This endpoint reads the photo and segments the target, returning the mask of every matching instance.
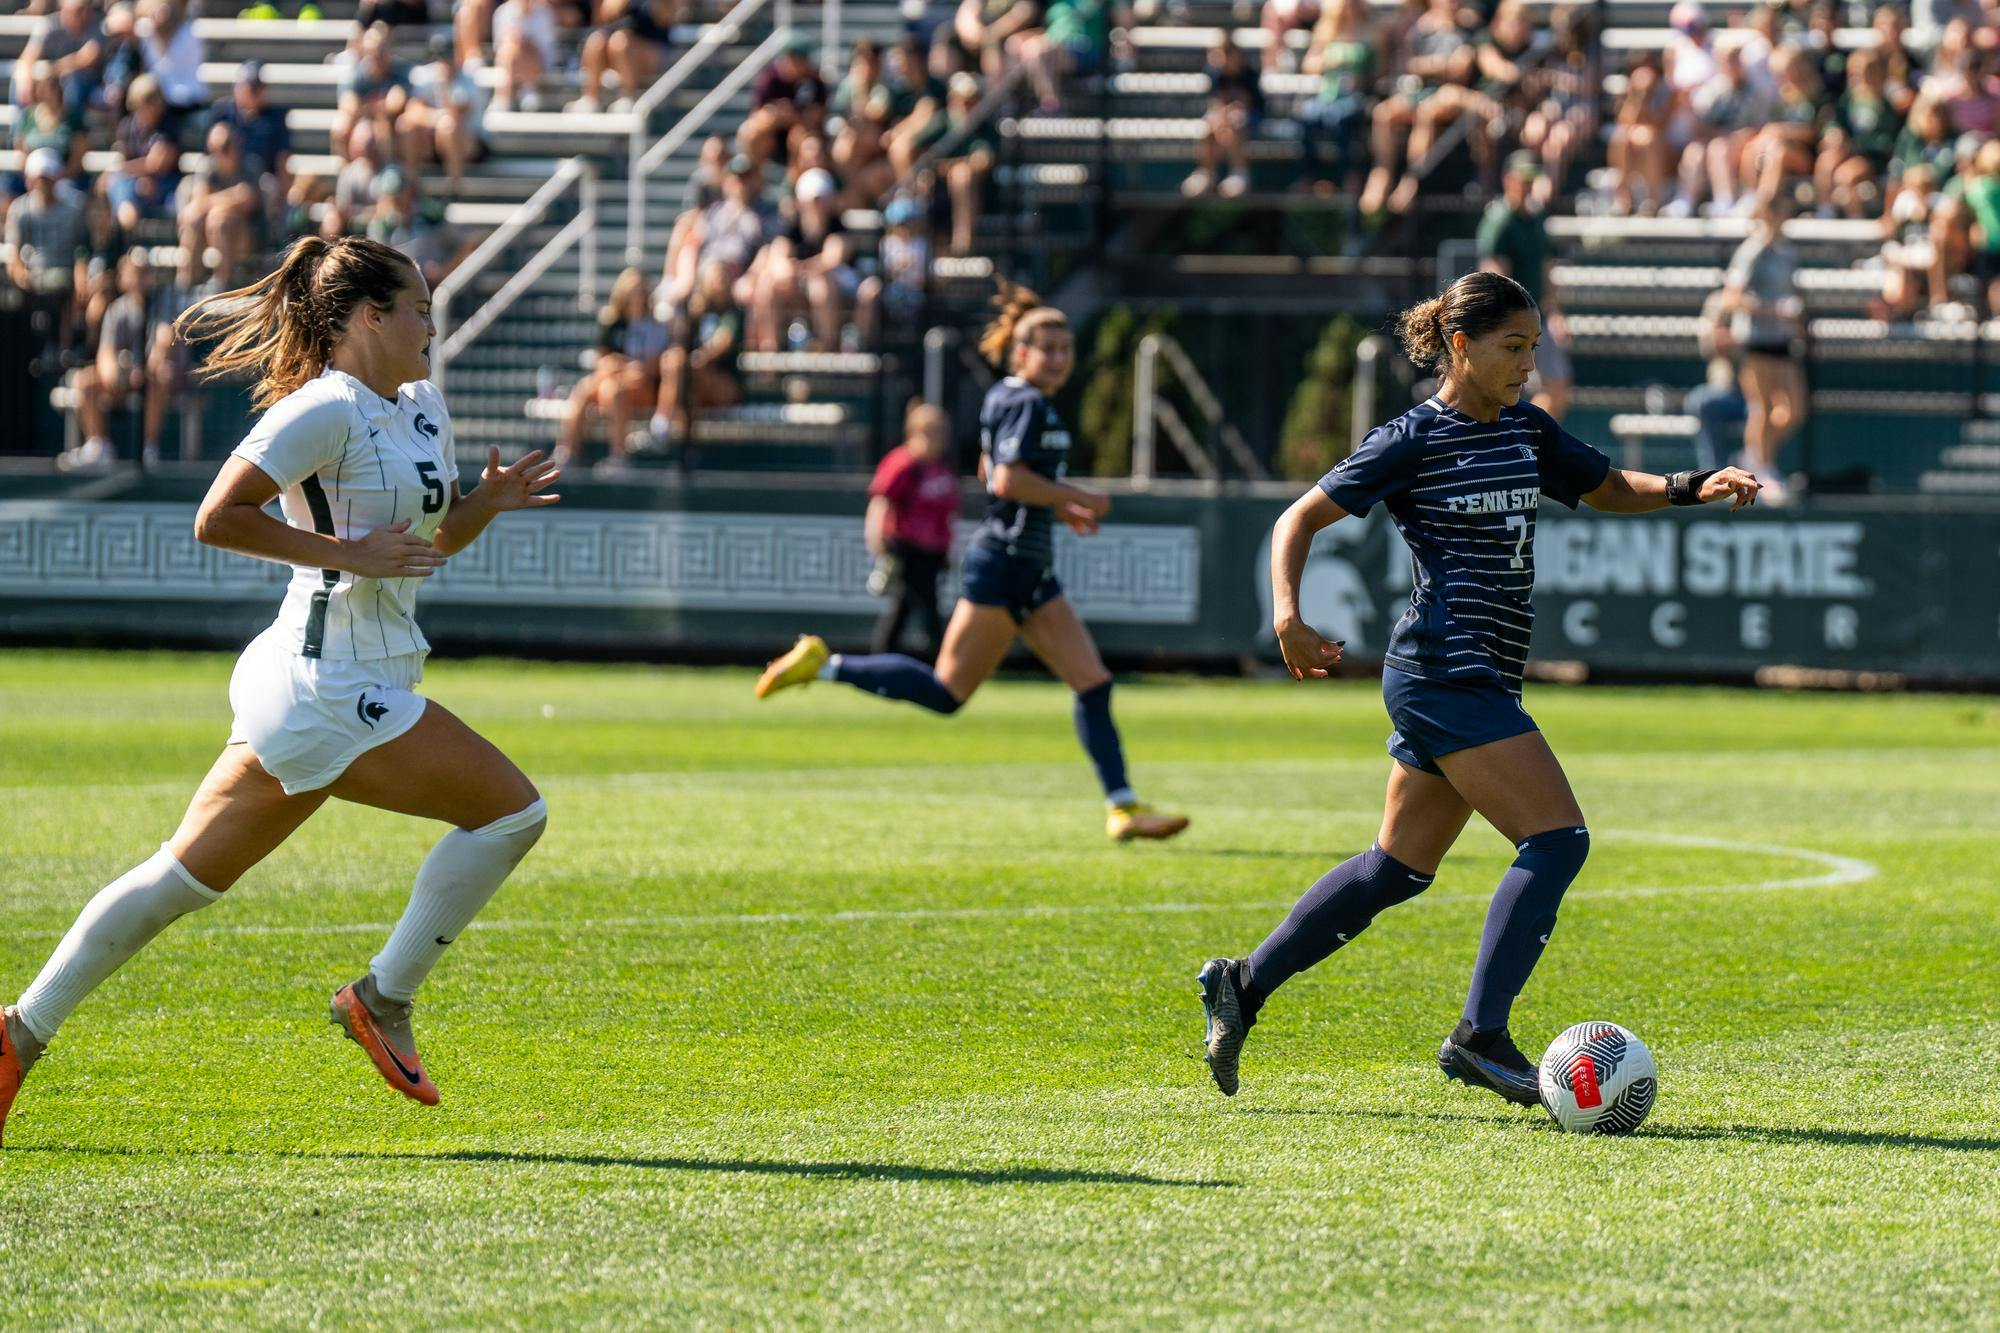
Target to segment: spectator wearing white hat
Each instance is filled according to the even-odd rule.
[[[84,284],[82,265],[84,222],[82,206],[56,191],[63,164],[53,149],[41,148],[29,154],[25,169],[28,191],[10,204],[5,218],[4,237],[12,252],[7,265],[10,278],[29,299],[32,315],[41,333],[57,346],[68,346],[74,318],[75,294]]]
[[[842,347],[842,331],[851,318],[864,325],[872,322],[879,284],[865,284],[854,266],[852,241],[845,231],[838,205],[839,185],[829,171],[815,167],[799,176],[792,215],[766,251],[782,286],[789,282],[795,297],[803,297],[809,346],[817,351],[836,351]],[[760,312],[753,298],[753,321]]]

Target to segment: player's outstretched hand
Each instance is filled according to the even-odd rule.
[[[1065,501],[1056,509],[1057,517],[1073,531],[1080,535],[1087,536],[1096,534],[1100,527],[1098,514],[1086,505],[1073,501]]]
[[[545,491],[561,477],[561,466],[554,461],[546,459],[542,450],[534,450],[522,456],[510,467],[501,466],[499,447],[489,445],[489,461],[482,473],[479,490],[494,511],[499,512],[550,505],[559,502],[559,496]]]
[[[1302,621],[1275,626],[1282,656],[1293,679],[1326,678],[1330,667],[1339,661],[1345,641],[1328,641]]]
[[[411,521],[403,520],[373,530],[361,537],[343,542],[345,561],[342,567],[356,576],[379,579],[416,577],[427,578],[445,563],[445,557],[436,550],[431,540],[411,532]]]
[[[1704,504],[1727,497],[1732,497],[1731,513],[1754,503],[1763,484],[1751,473],[1735,467],[1727,467],[1717,471],[1704,482],[1699,493],[1699,500]]]

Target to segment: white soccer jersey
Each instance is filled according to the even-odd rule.
[[[418,536],[431,537],[445,517],[456,472],[451,424],[440,393],[428,380],[404,384],[394,401],[382,397],[350,375],[330,368],[271,407],[233,453],[259,467],[280,486],[282,513],[291,525],[348,540],[407,518]],[[274,627],[294,651],[307,658],[371,660],[429,650],[413,616],[419,578],[370,579],[339,571],[296,566]]]

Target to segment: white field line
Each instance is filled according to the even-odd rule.
[[[1096,915],[1157,915],[1286,910],[1292,905],[1288,900],[1193,903],[1089,904],[1031,904],[1016,906],[745,913],[661,914],[597,918],[475,920],[467,929],[482,931],[666,930],[746,926],[805,925],[993,919],[1020,920]],[[1874,878],[1879,868],[1868,861],[1802,848],[1651,831],[1606,829],[1601,837],[1805,860],[1823,868],[1818,874],[1730,884],[1625,887],[1575,890],[1567,898],[1607,899],[1841,887]],[[229,936],[380,935],[390,930],[393,923],[327,923],[291,925],[246,923],[190,927],[187,934]],[[1484,893],[1424,894],[1415,903],[1451,903],[1486,900]],[[50,930],[9,930],[0,933],[5,938],[48,937]]]

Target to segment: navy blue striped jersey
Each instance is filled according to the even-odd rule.
[[[1043,392],[1018,376],[1008,376],[993,386],[985,398],[981,414],[981,448],[990,468],[1002,465],[1019,465],[1050,481],[1061,481],[1066,473],[1071,438],[1067,427]],[[1008,554],[1045,563],[1053,562],[1052,516],[1049,509],[992,496],[985,516],[972,539],[1005,550]]]
[[[1498,420],[1483,423],[1448,407],[1434,397],[1371,432],[1355,451],[1322,479],[1318,485],[1342,510],[1358,516],[1382,501],[1412,554],[1415,584],[1409,608],[1394,628],[1384,661],[1401,670],[1435,679],[1494,675],[1519,694],[1532,629],[1533,541],[1539,498],[1545,495],[1570,508],[1604,481],[1611,463],[1604,453],[1566,433],[1545,411],[1526,402],[1503,409]]]

